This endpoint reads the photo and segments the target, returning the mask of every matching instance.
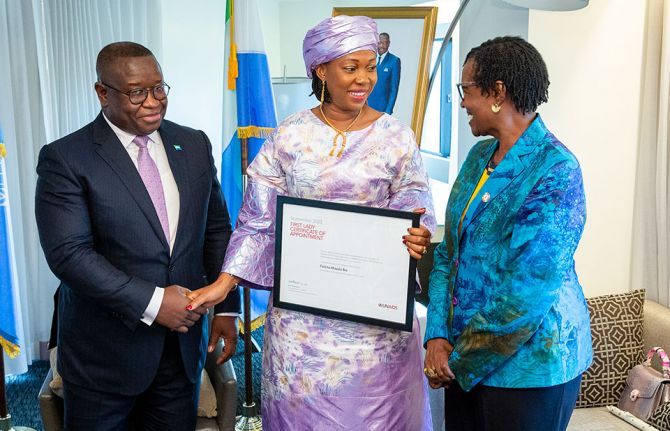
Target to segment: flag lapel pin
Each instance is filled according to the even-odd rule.
[[[179,145],[173,145],[174,149],[177,151],[182,151],[182,147]]]

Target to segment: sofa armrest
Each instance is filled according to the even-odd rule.
[[[644,350],[645,354],[651,348],[657,346],[662,347],[670,353],[670,309],[650,300],[645,300],[644,307]]]
[[[237,404],[237,382],[235,373],[231,359],[220,365],[216,365],[216,359],[221,355],[223,345],[220,341],[213,353],[207,355],[205,366],[209,375],[216,394],[217,404],[217,415],[216,420],[221,430],[230,430],[234,429],[236,416]]]
[[[52,370],[49,370],[46,376],[38,395],[41,417],[44,429],[44,431],[62,431],[63,427],[63,401],[61,398],[54,394],[49,385],[53,378]]]

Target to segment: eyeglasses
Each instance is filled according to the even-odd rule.
[[[124,94],[129,97],[131,103],[135,105],[140,105],[147,99],[149,91],[151,91],[153,96],[156,100],[164,100],[168,95],[171,87],[165,83],[160,84],[153,87],[145,88],[139,88],[124,92],[113,87],[101,81],[99,82],[101,84],[119,93]]]
[[[456,84],[457,89],[460,97],[460,100],[463,101],[464,99],[463,88],[465,88],[473,86],[477,86],[477,82],[461,82]]]

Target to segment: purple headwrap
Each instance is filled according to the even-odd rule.
[[[324,20],[308,31],[303,42],[303,55],[306,67],[307,75],[311,79],[313,70],[319,65],[323,64],[349,53],[362,50],[370,50],[376,53],[379,39],[376,22],[371,18],[363,16],[354,16],[340,15]]]

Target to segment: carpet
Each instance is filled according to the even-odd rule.
[[[49,361],[35,361],[29,368],[29,372],[19,375],[6,377],[6,387],[9,413],[12,417],[12,424],[18,426],[25,426],[33,428],[37,431],[43,430],[37,397],[45,377],[49,369]],[[241,407],[245,399],[244,358],[244,340],[240,337],[236,353],[231,360],[238,380],[238,414],[241,414]],[[253,382],[254,402],[260,407],[260,396],[262,357],[262,352],[252,353]],[[252,332],[252,336],[262,348],[263,342],[263,327]]]
[[[38,431],[42,431],[42,423],[39,410],[37,396],[47,373],[49,369],[49,361],[35,361],[29,368],[29,372],[19,375],[6,377],[6,388],[8,404],[8,410],[12,418],[12,424],[15,426],[24,426],[33,428]]]

